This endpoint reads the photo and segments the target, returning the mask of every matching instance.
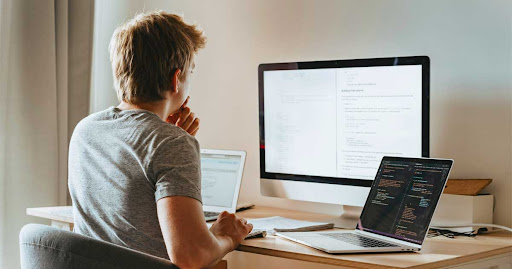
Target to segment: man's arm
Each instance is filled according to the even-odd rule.
[[[181,268],[200,268],[212,266],[222,259],[227,253],[235,249],[245,237],[252,229],[252,225],[247,223],[244,219],[239,218],[232,214],[225,212],[221,214],[210,230],[207,228],[201,203],[195,199],[189,197],[179,196],[171,196],[162,198],[157,201],[157,210],[160,225],[170,260],[176,265]]]

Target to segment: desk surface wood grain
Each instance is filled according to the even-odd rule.
[[[390,253],[368,254],[330,254],[274,236],[264,238],[245,240],[236,250],[252,253],[312,262],[335,265],[340,265],[357,268],[436,268],[470,262],[502,254],[512,254],[512,234],[503,232],[499,232],[486,235],[479,235],[475,237],[458,237],[451,239],[442,237],[428,238],[424,242],[422,250],[416,253]],[[322,221],[334,217],[329,215],[297,211],[268,207],[257,206],[255,208],[236,213],[240,216],[248,219],[275,216],[279,216],[301,220],[316,221]],[[30,215],[64,222],[73,223],[72,208],[68,207],[56,207],[28,208],[26,214]]]

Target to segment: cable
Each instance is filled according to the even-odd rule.
[[[512,228],[511,228],[504,226],[492,224],[486,224],[474,223],[471,223],[467,224],[449,225],[437,225],[434,227],[430,227],[433,228],[437,229],[450,228],[457,228],[472,227],[476,226],[477,227],[491,227],[505,230],[511,232],[512,232]]]

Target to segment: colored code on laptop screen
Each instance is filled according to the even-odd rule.
[[[358,225],[358,229],[396,238],[418,244],[423,242],[436,206],[445,184],[452,164],[452,160],[443,160],[384,158],[380,166]]]

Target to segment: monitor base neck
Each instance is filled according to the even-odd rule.
[[[339,217],[332,219],[325,220],[325,222],[334,223],[334,227],[336,228],[351,229],[355,229],[363,208],[362,207],[352,206],[343,205],[343,211],[341,215]]]

